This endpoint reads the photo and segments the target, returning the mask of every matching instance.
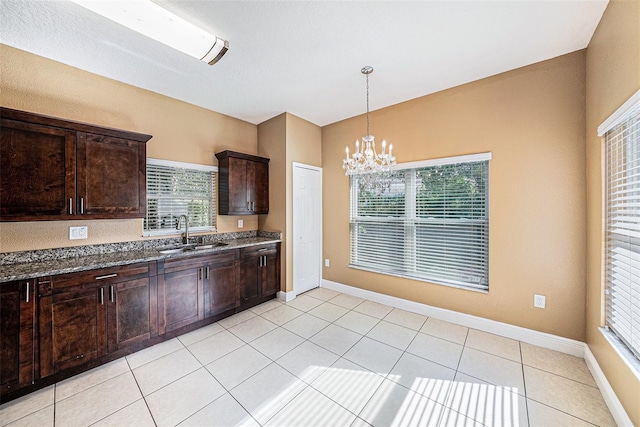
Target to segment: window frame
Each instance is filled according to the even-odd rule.
[[[616,213],[613,212],[611,189],[611,180],[620,181],[621,177],[613,177],[614,174],[625,174],[625,187],[627,187],[626,177],[635,167],[628,168],[630,162],[623,160],[624,170],[611,171],[611,144],[618,150],[615,159],[620,163],[620,150],[624,150],[622,158],[640,150],[640,144],[632,146],[626,140],[620,141],[633,119],[636,132],[640,132],[637,128],[640,124],[640,89],[629,99],[598,127],[598,136],[602,138],[604,158],[603,179],[603,208],[602,255],[603,263],[602,286],[603,292],[602,299],[603,309],[602,324],[605,335],[609,341],[636,373],[640,372],[640,340],[632,338],[640,334],[640,316],[631,308],[630,318],[625,317],[622,309],[615,312],[614,307],[626,301],[619,301],[614,293],[625,293],[625,285],[610,279],[626,266],[626,258],[619,253],[620,249],[629,251],[629,263],[634,264],[632,253],[636,253],[640,247],[640,237],[627,236],[625,232],[640,224],[640,217],[635,221],[630,220],[633,216],[624,216],[625,223],[630,221],[631,225],[623,225],[619,230],[615,225],[623,211],[616,207]],[[614,196],[616,205],[637,191],[625,190],[624,196]],[[617,330],[616,324],[621,325],[627,321],[631,324],[629,331]],[[635,289],[640,291],[640,285],[629,279],[631,295]],[[632,183],[637,185],[640,181],[637,176],[632,176]],[[621,127],[625,127],[622,136],[620,136]],[[633,308],[633,295],[630,302]],[[618,285],[623,289],[617,290]],[[616,265],[614,258],[618,259]]]
[[[359,216],[358,207],[358,191],[357,176],[352,176],[350,184],[350,206],[349,267],[360,270],[367,271],[457,288],[487,293],[489,289],[489,182],[489,161],[493,157],[491,152],[425,160],[399,164],[392,168],[392,172],[404,170],[409,172],[410,186],[405,180],[404,203],[404,212],[402,218],[380,218]],[[433,166],[442,166],[466,163],[486,162],[486,177],[484,195],[486,239],[485,247],[486,277],[486,286],[482,285],[428,277],[423,273],[417,273],[416,257],[419,252],[419,247],[416,241],[419,225],[423,223],[427,224],[431,220],[418,218],[417,214],[416,175],[416,170]],[[354,235],[357,231],[355,227],[364,222],[396,223],[404,228],[403,237],[403,245],[402,270],[388,270],[364,265],[354,260],[358,258],[358,240]],[[384,239],[385,230],[381,232],[380,239]],[[413,264],[411,271],[406,267]],[[446,219],[451,223],[456,220]]]
[[[172,168],[176,170],[187,170],[211,173],[211,197],[207,199],[210,201],[210,215],[211,225],[203,226],[190,226],[189,231],[194,233],[203,232],[216,232],[217,212],[216,183],[218,170],[217,166],[206,165],[151,158],[147,157],[147,180],[149,177],[149,166],[156,166]],[[182,232],[174,227],[159,229],[147,229],[146,226],[149,213],[148,205],[150,198],[150,192],[147,184],[146,204],[147,202],[147,212],[143,222],[143,237],[163,236],[174,235],[178,235]]]

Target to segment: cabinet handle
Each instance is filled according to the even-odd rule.
[[[30,286],[30,282],[26,282],[26,295],[25,302],[28,303],[29,303]]]
[[[82,198],[80,198],[80,214],[84,214],[84,199]]]
[[[110,285],[110,301],[113,303],[115,303],[114,286],[112,285]]]
[[[94,279],[97,280],[101,280],[109,278],[112,278],[117,276],[117,273],[113,274],[111,274],[102,276],[98,276]]]
[[[100,287],[100,304],[103,305],[104,305],[104,288],[102,287]]]
[[[202,272],[203,268],[199,268],[198,271],[198,279],[201,280],[202,280]]]
[[[266,267],[267,265],[267,256],[265,256],[267,255],[263,256],[264,260],[263,266]]]
[[[257,251],[257,252],[261,252],[266,251],[269,249],[267,248],[263,248],[258,250]]]
[[[254,211],[255,211],[255,203],[253,200],[251,203],[251,210]]]
[[[210,268],[208,265],[206,268],[206,279],[209,280],[210,274]]]
[[[73,199],[71,198],[69,198],[69,214],[72,215],[73,215]]]
[[[247,210],[251,210],[250,206],[250,202],[248,200],[247,202]]]

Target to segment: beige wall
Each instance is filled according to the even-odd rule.
[[[6,107],[154,135],[147,145],[147,157],[203,164],[217,165],[216,152],[228,149],[253,154],[257,154],[257,127],[252,124],[145,90],[102,77],[50,60],[0,44],[0,104]],[[90,221],[52,221],[33,223],[0,223],[0,252],[5,252],[142,239],[142,220],[94,220]],[[88,225],[89,239],[68,241],[68,225],[82,225]],[[218,231],[237,231],[237,217],[217,216]],[[244,230],[255,230],[258,226],[258,216],[244,217]]]
[[[587,49],[586,64],[587,77],[586,122],[587,188],[587,310],[586,341],[634,425],[640,425],[640,382],[604,338],[599,329],[603,324],[603,226],[603,158],[602,154],[603,142],[597,135],[597,127],[633,94],[640,88],[640,1],[611,1],[608,6]]]
[[[287,173],[286,142],[286,112],[258,125],[258,155],[270,158],[269,167],[269,215],[259,215],[259,229],[267,231],[279,231],[283,233],[283,240],[281,244],[281,289],[286,289],[286,269],[288,264],[286,254],[287,243],[285,238],[286,232],[286,195],[283,190],[286,186]]]
[[[316,125],[289,113],[284,113],[258,125],[258,151],[261,156],[270,157],[270,211],[268,216],[260,216],[259,223],[260,230],[274,230],[283,232],[281,276],[281,289],[289,293],[293,288],[293,203],[292,162],[298,162],[320,167],[322,163],[321,136],[321,128]]]
[[[286,240],[287,244],[286,255],[288,261],[286,273],[286,292],[293,291],[293,178],[292,180],[293,171],[292,162],[302,163],[313,166],[322,167],[322,132],[320,127],[305,120],[291,114],[287,113],[287,126],[286,130],[287,138],[287,183],[286,187],[287,201]]]
[[[392,143],[399,163],[419,160],[492,151],[494,159],[490,161],[490,228],[489,293],[476,292],[367,272],[349,268],[349,181],[344,175],[341,164],[346,144],[351,144],[365,132],[365,116],[359,116],[322,128],[324,189],[323,230],[324,258],[330,258],[331,266],[324,269],[324,278],[369,290],[578,340],[584,340],[585,322],[585,159],[584,136],[585,51],[567,55],[376,111],[371,114],[371,133]],[[546,310],[533,308],[534,293],[546,295]]]

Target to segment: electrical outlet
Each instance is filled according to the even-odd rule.
[[[239,228],[243,228],[243,220],[241,219],[237,221],[238,227]]]
[[[543,295],[534,294],[534,307],[544,309],[546,305],[546,297]]]
[[[88,227],[86,226],[81,226],[75,227],[71,226],[73,227],[69,227],[69,239],[71,240],[82,239],[87,239],[88,237]]]
[[[324,267],[329,267],[330,265],[330,261],[329,259],[325,259],[324,265],[326,266]]]

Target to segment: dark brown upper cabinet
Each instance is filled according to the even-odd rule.
[[[146,214],[146,143],[152,136],[54,118],[0,107],[0,221],[64,220],[78,219],[139,218]]]
[[[216,154],[219,162],[219,215],[244,215],[267,214],[269,210],[269,159],[227,150]]]

